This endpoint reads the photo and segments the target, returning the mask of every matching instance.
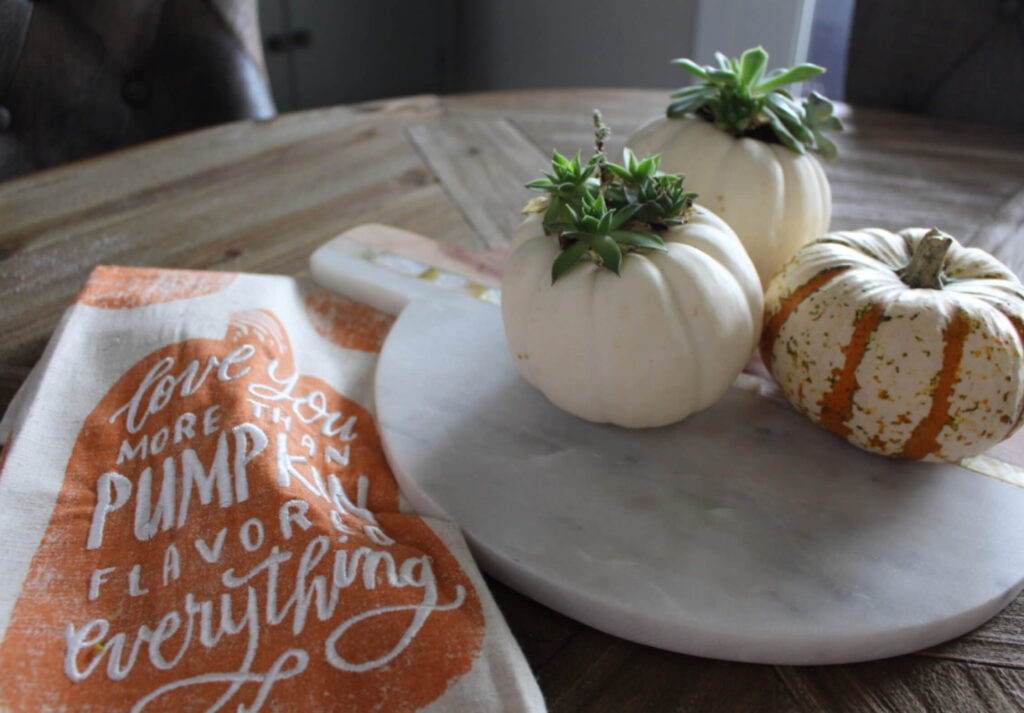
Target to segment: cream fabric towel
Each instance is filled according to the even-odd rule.
[[[454,525],[409,514],[385,459],[374,423],[371,375],[392,317],[285,277],[99,266],[65,315],[43,358],[0,424],[0,436],[5,442],[0,477],[0,711],[416,711],[531,712],[545,710],[537,684]]]

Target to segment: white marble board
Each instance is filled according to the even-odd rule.
[[[1000,611],[1024,587],[1024,490],[953,466],[894,461],[863,453],[816,427],[784,405],[737,386],[712,407],[670,427],[635,431],[587,423],[558,410],[522,380],[506,350],[498,307],[453,293],[352,257],[361,249],[342,238],[327,244],[311,257],[312,274],[321,285],[399,316],[382,349],[375,388],[378,423],[387,456],[407,500],[422,514],[450,518],[462,527],[482,568],[517,590],[588,625],[634,641],[694,655],[772,664],[826,664],[881,658],[919,650],[967,632]]]

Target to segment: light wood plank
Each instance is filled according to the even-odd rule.
[[[422,123],[409,128],[408,133],[430,167],[439,178],[479,236],[481,247],[494,248],[507,244],[512,233],[521,220],[521,208],[531,196],[522,185],[538,176],[549,161],[510,123],[502,119],[483,119],[468,117],[451,117],[446,119]]]
[[[832,230],[842,230],[873,226],[896,229],[912,226],[939,227],[967,243],[993,222],[993,217],[1022,184],[1021,166],[1024,161],[1024,140],[997,132],[989,136],[974,133],[964,136],[962,141],[951,141],[950,131],[961,125],[940,121],[913,122],[897,115],[856,109],[847,121],[847,130],[837,137],[839,159],[825,167],[832,187],[833,203]],[[1020,247],[1003,243],[1000,256],[1019,272],[1024,266]]]
[[[1000,207],[990,222],[981,225],[970,237],[971,244],[991,252],[1009,265],[1020,276],[1024,275],[1024,245],[1020,245],[1024,238],[1024,179],[1022,177],[1021,188]]]
[[[286,147],[358,125],[365,126],[394,119],[414,121],[441,115],[440,102],[433,95],[289,114],[283,114],[269,120],[235,122],[148,143],[0,183],[0,235],[20,233],[39,221],[48,226],[55,220],[66,220],[80,214],[111,213],[129,210],[139,201],[154,200],[202,181],[208,172],[218,176],[231,169],[250,172],[296,163]]]
[[[570,155],[579,151],[586,157],[592,155],[594,147],[592,115],[594,109],[599,109],[612,132],[606,147],[607,154],[613,160],[618,161],[628,136],[642,123],[663,112],[668,102],[668,90],[590,89],[575,90],[537,90],[483,94],[470,94],[444,99],[445,110],[458,116],[504,116],[520,129],[546,157],[554,150]]]
[[[615,132],[631,130],[645,118],[665,110],[671,89],[658,90],[615,88],[617,89],[555,89],[476,93],[470,93],[445,97],[442,101],[446,111],[453,116],[502,117],[520,121],[529,119],[533,125],[543,126],[546,121],[558,122],[567,121],[589,125],[591,114],[595,108],[600,110]],[[681,85],[687,81],[681,74]]]

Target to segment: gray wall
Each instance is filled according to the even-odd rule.
[[[634,0],[629,3],[586,0],[259,0],[263,36],[287,41],[297,32],[306,32],[310,44],[276,51],[267,46],[266,59],[279,109],[287,110],[423,92],[450,92],[495,89],[599,86],[612,87],[677,87],[687,83],[689,78],[669,60],[690,54],[698,0]]]
[[[597,2],[590,0],[468,0],[459,4],[457,20],[458,60],[455,88],[462,90],[596,86],[619,87],[675,87],[687,83],[683,72],[669,63],[672,58],[690,55],[698,0],[633,0],[629,2]]]

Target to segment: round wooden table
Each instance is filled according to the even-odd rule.
[[[472,251],[500,249],[506,242],[530,193],[522,186],[547,166],[551,150],[588,152],[592,145],[591,110],[599,108],[614,132],[608,150],[616,157],[625,137],[645,119],[664,108],[665,91],[611,90],[520,91],[439,97],[421,96],[284,115],[269,121],[230,124],[153,143],[0,184],[0,410],[4,408],[39,357],[60,316],[95,264],[122,264],[304,275],[311,250],[338,234],[362,223],[385,223]],[[1020,599],[978,631],[933,649],[891,660],[832,667],[781,667],[731,663],[685,656],[637,645],[588,628],[489,580],[495,595],[540,682],[551,711],[937,711],[1024,710],[1024,604]],[[1024,275],[1024,134],[882,111],[842,107],[847,129],[837,140],[840,159],[827,168],[834,196],[833,228],[934,226],[995,254]]]

